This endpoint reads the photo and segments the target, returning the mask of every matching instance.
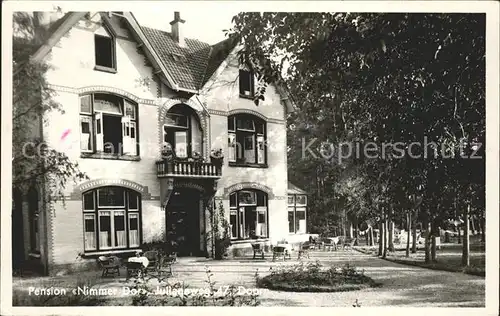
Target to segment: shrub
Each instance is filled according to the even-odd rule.
[[[267,276],[258,279],[256,284],[260,287],[277,290],[303,292],[330,292],[356,290],[368,287],[373,287],[381,285],[364,275],[364,271],[358,271],[355,267],[347,265],[340,267],[331,267],[325,271],[318,261],[305,264],[302,262],[288,267],[280,266],[274,269],[271,268],[271,273]]]

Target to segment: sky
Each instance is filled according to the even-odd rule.
[[[218,11],[216,17],[204,10],[195,10],[191,9],[186,11],[179,10],[181,18],[186,21],[183,25],[184,29],[184,36],[187,38],[197,39],[212,45],[225,39],[224,32],[221,30],[231,28],[231,18],[239,11],[229,10]],[[155,11],[150,10],[146,11],[131,11],[141,25],[150,27],[170,32],[171,27],[170,23],[174,17],[174,11]]]

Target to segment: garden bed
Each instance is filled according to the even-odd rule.
[[[359,290],[371,287],[378,287],[382,285],[376,282],[368,276],[364,275],[364,271],[360,271],[354,267],[347,265],[343,267],[332,267],[326,270],[322,269],[320,264],[318,262],[305,265],[302,263],[293,266],[285,267],[281,267],[275,270],[271,270],[271,274],[257,280],[257,286],[263,288],[273,290],[295,292],[339,292]]]

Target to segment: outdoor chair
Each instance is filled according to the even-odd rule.
[[[139,278],[143,278],[144,276],[145,268],[142,263],[138,262],[128,262],[126,263],[127,273],[127,280],[132,277]]]
[[[119,258],[115,257],[113,257],[99,256],[97,260],[101,269],[102,269],[102,277],[104,277],[110,275],[116,275],[114,274],[120,275],[120,262]]]
[[[307,242],[306,242],[300,246],[298,253],[298,260],[299,260],[304,257],[309,259],[309,252],[311,245]]]
[[[274,261],[278,258],[282,258],[284,262],[285,261],[286,253],[286,247],[284,246],[277,246],[273,247],[273,261]]]
[[[168,277],[169,276],[173,276],[172,264],[176,261],[176,257],[170,255],[160,256],[158,267],[157,269],[158,273],[159,278],[160,277],[164,274]]]
[[[325,251],[329,251],[333,250],[334,247],[336,251],[336,246],[332,241],[332,240],[328,238],[324,238],[323,241],[323,250]]]
[[[353,249],[353,247],[357,239],[358,238],[354,238],[349,242],[346,240],[343,245],[343,248],[344,250],[349,249]]]
[[[158,267],[159,261],[159,255],[157,251],[146,251],[143,256],[147,258],[149,262],[149,263],[146,269],[145,268],[145,272],[152,271],[156,271]]]
[[[260,254],[262,259],[264,259],[264,250],[262,246],[262,244],[258,243],[254,243],[256,244],[252,244],[253,252],[253,259],[255,259],[257,254]]]

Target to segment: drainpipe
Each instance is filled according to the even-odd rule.
[[[43,208],[41,225],[42,226],[38,228],[43,232],[39,235],[44,237],[44,243],[40,242],[41,262],[43,266],[43,273],[47,276],[49,273],[49,269],[48,265],[49,261],[48,259],[49,255],[48,246],[49,239],[48,232],[48,223],[47,219],[48,215],[48,207],[46,196],[46,186],[45,175],[44,173],[41,183],[41,204]],[[41,115],[39,118],[39,123],[40,137],[42,142],[44,142],[43,125],[43,118]]]

